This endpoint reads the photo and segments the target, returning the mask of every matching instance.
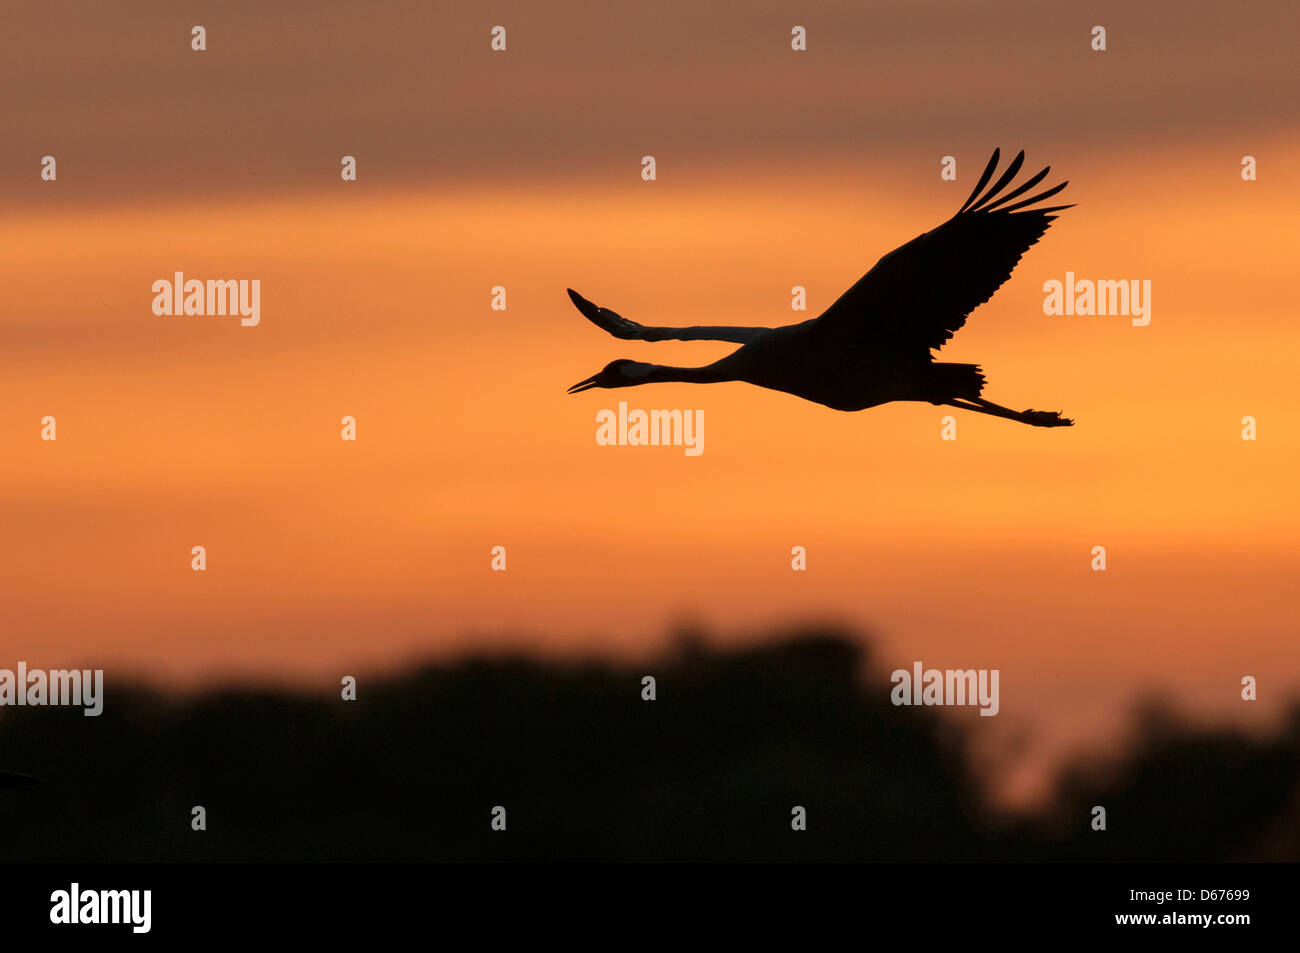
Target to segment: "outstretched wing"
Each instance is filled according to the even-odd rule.
[[[1007,279],[1024,253],[1045,233],[1057,212],[1071,205],[1029,208],[1065,189],[1066,181],[1021,201],[1013,201],[1040,183],[1050,171],[1050,166],[1003,195],[1025,161],[1022,150],[990,189],[980,195],[997,168],[1000,151],[996,150],[966,203],[952,218],[882,257],[871,270],[829,307],[816,322],[827,330],[873,341],[883,350],[912,351],[940,348],[963,326],[970,312],[990,298]]]

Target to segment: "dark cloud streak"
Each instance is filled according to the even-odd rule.
[[[11,97],[0,139],[0,195],[6,205],[310,189],[335,184],[341,155],[356,154],[364,183],[440,182],[479,178],[610,178],[635,173],[640,155],[651,151],[668,167],[704,167],[767,159],[902,158],[1013,143],[1129,150],[1160,142],[1239,136],[1244,151],[1263,134],[1289,129],[1294,121],[1294,47],[1300,8],[1279,2],[1244,10],[1206,3],[1046,5],[1018,0],[990,4],[912,3],[887,9],[828,2],[711,4],[672,0],[645,8],[565,2],[543,6],[510,0],[490,11],[404,0],[380,4],[233,4],[197,11],[155,1],[115,7],[60,3],[25,6],[12,14],[0,81]],[[56,195],[38,179],[40,156],[55,154],[61,177]],[[796,22],[809,28],[809,53],[789,51],[789,29]],[[509,52],[491,53],[488,31],[498,21],[509,29]],[[209,30],[208,52],[189,50],[189,29],[196,18]],[[1093,23],[1109,28],[1109,52],[1087,49]]]

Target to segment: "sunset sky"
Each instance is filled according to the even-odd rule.
[[[1266,722],[1299,687],[1294,588],[1300,574],[1294,214],[1300,209],[1293,50],[1300,14],[1292,5],[908,4],[895,11],[812,2],[700,5],[683,1],[639,7],[502,2],[488,12],[419,3],[133,4],[129,9],[54,3],[15,11],[0,75],[10,100],[0,138],[0,246],[7,288],[0,314],[0,665],[105,666],[108,680],[140,677],[185,685],[233,676],[325,686],[345,675],[478,648],[651,655],[686,621],[734,641],[802,620],[836,619],[875,635],[878,665],[1000,668],[1002,712],[988,732],[1043,752],[1080,742],[1110,745],[1137,694],[1168,694],[1194,716]],[[1069,180],[1069,209],[940,357],[983,365],[990,400],[1074,416],[1074,429],[1045,430],[959,413],[957,441],[940,440],[941,407],[898,403],[851,415],[745,385],[669,385],[567,396],[564,389],[616,357],[699,365],[728,353],[729,344],[617,342],[572,309],[566,286],[641,323],[779,325],[818,314],[886,252],[946,219],[965,199],[994,145]],[[190,277],[261,279],[261,325],[244,329],[237,318],[154,316],[151,283],[178,270]],[[705,411],[705,450],[597,447],[595,413],[618,404]],[[1043,284],[1065,276],[1152,281],[1152,321],[1043,315]],[[1238,699],[1244,674],[1261,680],[1256,709]],[[508,52],[489,51],[489,28],[507,26]],[[808,314],[790,311],[791,286],[808,288]],[[792,25],[808,27],[808,52],[789,50]],[[791,546],[808,547],[808,572],[790,571]],[[342,155],[357,156],[358,181],[339,181]],[[1092,25],[1108,27],[1108,51],[1089,50]],[[507,546],[508,572],[489,571],[493,545]],[[194,23],[208,28],[208,51],[189,50]],[[341,416],[357,417],[358,442],[340,440]],[[942,156],[958,158],[957,182],[939,180]],[[640,180],[641,156],[656,156],[658,181]],[[508,311],[489,310],[492,286],[507,288]],[[57,417],[58,441],[40,440],[42,416]],[[190,570],[193,545],[207,547],[208,571]],[[58,181],[39,180],[45,154],[57,159]],[[1107,547],[1108,571],[1090,571],[1095,545]],[[1258,182],[1239,175],[1246,154],[1258,157]],[[1258,440],[1240,439],[1244,415],[1258,419]]]

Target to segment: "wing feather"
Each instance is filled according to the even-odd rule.
[[[914,353],[942,347],[964,324],[971,311],[988,300],[1009,277],[1025,252],[1041,238],[1060,210],[1073,206],[1028,207],[1059,193],[1069,183],[1062,183],[1016,203],[999,207],[1036,186],[1046,176],[1050,166],[1004,196],[998,197],[1020,170],[1025,154],[1018,155],[991,189],[979,197],[997,167],[999,153],[997,149],[968,200],[951,219],[883,256],[876,265],[817,319],[815,325],[825,332],[848,337],[879,350]]]
[[[1000,150],[996,147],[991,158],[980,178],[968,198],[959,211],[962,212],[966,210],[976,198],[990,179],[997,166],[999,160]]]
[[[985,211],[991,211],[1019,196],[1039,183],[1050,171],[1050,165],[1027,180],[1015,189],[1004,195],[995,202],[985,206]]]
[[[1009,165],[1007,169],[997,182],[991,187],[986,195],[967,210],[973,212],[978,210],[1001,191],[1017,174],[1023,164],[1025,155],[1022,149]]]

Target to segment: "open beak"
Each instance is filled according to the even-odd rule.
[[[571,386],[567,391],[568,394],[575,394],[598,386],[597,381],[599,375],[593,375]]]

